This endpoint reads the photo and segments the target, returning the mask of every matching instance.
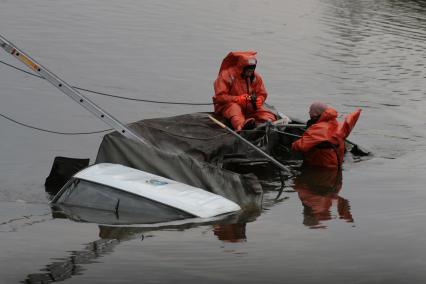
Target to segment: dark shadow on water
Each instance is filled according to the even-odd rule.
[[[343,182],[342,179],[342,170],[330,169],[312,168],[304,167],[299,175],[295,178],[293,187],[301,201],[303,206],[303,213],[304,217],[303,224],[311,228],[325,228],[327,227],[324,222],[338,217],[340,219],[350,223],[354,223],[350,205],[348,200],[340,196]],[[337,216],[333,216],[332,211],[333,205],[337,207]]]
[[[63,258],[56,259],[47,265],[38,273],[34,273],[27,275],[27,278],[21,283],[29,283],[33,284],[38,283],[49,283],[66,280],[74,275],[79,275],[83,274],[85,270],[84,265],[97,262],[96,260],[113,251],[115,246],[121,242],[119,240],[109,239],[100,239],[86,245],[83,250],[70,252],[69,255]]]

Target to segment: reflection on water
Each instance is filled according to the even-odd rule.
[[[247,267],[248,257],[241,266],[221,252],[209,253],[198,273],[210,274],[211,267],[219,267],[223,276],[244,275],[240,281],[253,283],[261,275],[282,283],[282,275],[288,278],[288,283],[341,282],[421,283],[424,278],[424,207],[421,201],[425,198],[421,170],[409,174],[414,165],[424,167],[425,148],[426,4],[425,0],[335,0],[261,1],[247,5],[242,1],[232,1],[232,17],[226,12],[230,1],[178,1],[140,1],[124,1],[117,5],[112,1],[79,1],[79,5],[65,1],[23,1],[2,1],[0,23],[6,34],[42,58],[49,57],[46,63],[81,85],[107,91],[119,90],[121,95],[164,100],[173,94],[176,101],[203,100],[211,95],[211,81],[217,71],[217,59],[232,48],[252,48],[258,50],[271,102],[291,115],[300,115],[313,100],[324,100],[342,110],[342,114],[357,105],[363,108],[363,115],[353,135],[355,141],[377,153],[377,169],[358,163],[356,171],[347,173],[343,191],[341,175],[302,173],[293,182],[303,207],[295,195],[263,214],[261,220],[250,224],[254,230],[245,230],[245,220],[233,220],[224,225],[206,224],[215,242],[242,241],[238,245],[251,249],[249,257],[264,260]],[[42,188],[37,186],[51,165],[50,156],[62,154],[66,150],[71,155],[89,156],[97,146],[96,138],[62,138],[38,135],[2,122],[0,126],[7,135],[2,136],[1,200],[44,200]],[[17,118],[29,121],[41,113],[45,113],[38,125],[58,130],[65,125],[78,130],[86,114],[68,107],[57,92],[2,68],[0,73],[3,113],[14,112]],[[145,232],[133,229],[100,227],[99,238],[81,250],[65,254],[61,260],[47,260],[44,270],[28,276],[28,283],[55,281],[83,273],[89,263],[103,257],[124,240],[137,238]],[[34,245],[26,256],[26,266],[48,256],[36,246],[44,236],[38,233],[37,226],[26,226],[27,212],[22,210],[10,218],[14,225],[4,224],[11,239],[5,242],[0,253],[13,262],[3,261],[3,273],[11,269],[21,258],[5,249],[18,247],[23,232]],[[95,98],[124,121],[132,121],[142,117],[166,116],[181,112],[191,112],[193,108],[174,108],[120,103],[101,98]],[[174,280],[169,267],[143,268],[137,261],[125,268],[132,274],[141,271],[147,276],[166,271],[162,283]],[[330,226],[328,239],[317,238],[318,234],[308,234],[296,215],[303,210],[305,225],[313,228]],[[204,235],[187,247],[188,264],[197,264],[198,248],[209,242]],[[121,263],[104,264],[98,266],[101,273],[97,274],[95,281],[100,282],[114,274],[113,268],[124,269]],[[341,237],[353,223],[355,211],[357,223],[365,220],[364,227],[350,232],[351,247]],[[356,187],[371,185],[371,203]],[[387,164],[402,167],[391,178],[387,171]],[[120,259],[130,259],[129,252],[115,250]],[[88,130],[103,128],[86,120]],[[331,224],[349,222],[349,226],[331,228]],[[14,230],[16,222],[22,222],[25,230]],[[166,240],[161,245],[166,248],[173,247],[174,243]],[[379,162],[381,157],[398,158],[397,160]],[[343,197],[345,192],[351,192],[351,203]],[[383,202],[384,191],[388,199],[395,207]],[[290,242],[292,246],[283,246],[283,237]],[[269,276],[272,269],[283,273]],[[310,257],[313,253],[326,262]],[[160,264],[161,255],[152,258]],[[30,214],[44,220],[31,209]],[[13,273],[23,279],[22,271]],[[303,267],[315,268],[302,273]],[[176,259],[184,253],[178,250]],[[276,234],[257,234],[272,231]],[[88,279],[81,274],[82,282]],[[52,47],[46,52],[46,44]]]
[[[112,252],[114,248],[119,242],[118,240],[110,239],[101,239],[85,245],[85,248],[79,251],[74,251],[68,256],[61,259],[57,259],[53,262],[48,264],[38,273],[29,274],[23,283],[29,283],[33,284],[38,283],[49,283],[58,281],[62,281],[71,277],[74,275],[81,275],[85,269],[83,265],[93,263],[97,259],[107,254]]]
[[[410,127],[424,120],[423,103],[425,95],[426,35],[425,1],[409,1],[377,0],[345,1],[331,0],[324,2],[321,17],[319,22],[324,33],[317,35],[322,39],[318,41],[320,48],[313,51],[317,59],[321,58],[323,70],[318,70],[317,75],[334,86],[328,99],[333,103],[348,107],[361,106],[364,110],[364,120],[369,127],[362,132],[374,147],[373,151],[379,156],[392,159],[407,153],[407,148],[399,145],[416,144],[417,137],[423,137],[424,133],[417,128]]]
[[[32,273],[28,275],[24,282],[33,284],[38,283],[49,283],[58,281],[62,281],[75,275],[81,275],[85,270],[84,266],[95,262],[106,254],[113,253],[115,247],[121,243],[127,241],[137,239],[144,241],[146,233],[163,230],[171,231],[169,230],[182,231],[202,226],[211,226],[213,233],[219,241],[233,243],[246,241],[246,223],[254,221],[260,213],[257,209],[249,211],[244,211],[239,214],[228,215],[213,221],[202,221],[196,222],[193,218],[186,221],[144,225],[132,227],[103,225],[99,225],[99,239],[88,244],[81,250],[77,251],[73,251],[67,256],[55,260],[48,264],[38,273]],[[52,207],[52,216],[55,218],[71,218],[69,216],[57,211]]]
[[[298,194],[303,206],[303,211],[304,219],[303,224],[311,228],[326,228],[325,221],[338,218],[350,223],[354,222],[351,212],[349,201],[339,195],[342,188],[342,171],[334,169],[325,169],[304,167],[306,168],[302,168],[301,174],[294,179],[294,189]],[[332,211],[333,204],[335,204],[337,208],[337,216],[333,216]]]
[[[213,225],[213,231],[215,236],[220,240],[225,242],[229,242],[233,243],[238,242],[243,242],[247,240],[246,233],[246,223],[235,223],[231,224],[217,224]]]

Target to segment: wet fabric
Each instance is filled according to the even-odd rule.
[[[214,83],[215,94],[213,98],[214,110],[216,114],[230,120],[233,127],[237,131],[241,130],[247,118],[253,118],[258,122],[264,122],[268,120],[275,121],[276,119],[274,114],[262,106],[267,97],[267,93],[260,75],[255,70],[251,77],[247,77],[242,76],[244,68],[257,63],[256,57],[256,52],[252,51],[244,52],[231,52],[226,56],[221,65],[217,78]]]
[[[225,197],[244,207],[251,204],[259,205],[262,197],[262,188],[256,176],[252,174],[238,174],[222,168],[221,165],[228,154],[243,153],[249,158],[258,158],[257,154],[250,150],[247,146],[218,126],[208,118],[209,113],[196,113],[164,118],[142,120],[128,125],[132,130],[144,137],[148,144],[143,144],[127,139],[116,132],[105,135],[102,142],[95,163],[107,162],[120,164],[155,174],[210,191]]]
[[[345,140],[349,135],[356,123],[362,111],[359,109],[345,117],[344,121],[340,124],[336,119],[338,114],[336,110],[330,107],[329,106],[321,115],[318,121],[307,129],[300,139],[299,139],[292,144],[292,150],[302,152],[304,155],[304,164],[310,166],[314,166],[332,168],[338,168],[342,164],[345,150]]]
[[[83,159],[63,157],[57,156],[59,157],[55,157],[50,174],[45,181],[45,189],[48,193],[53,195],[57,193],[75,173],[76,173],[89,165],[90,159]]]

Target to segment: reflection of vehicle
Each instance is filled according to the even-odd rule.
[[[95,240],[89,243],[85,243],[81,249],[73,251],[66,251],[62,257],[51,259],[49,263],[45,264],[43,268],[36,272],[27,275],[23,283],[49,283],[59,281],[63,281],[77,275],[85,274],[86,270],[90,269],[90,264],[94,262],[99,262],[101,258],[108,254],[113,254],[117,246],[127,241],[136,239],[145,240],[145,235],[155,231],[168,230],[183,231],[194,228],[213,225],[215,235],[222,241],[228,241],[232,242],[239,241],[243,241],[246,239],[245,230],[245,223],[254,221],[260,212],[259,211],[241,212],[234,214],[218,217],[213,220],[199,219],[189,219],[158,224],[123,226],[99,225],[99,235],[100,239]],[[217,228],[221,227],[225,228],[229,228],[234,226],[240,227],[236,234],[217,235]],[[53,218],[69,218],[69,215],[63,216],[53,211]],[[79,213],[81,208],[75,208]],[[93,212],[101,212],[98,210],[93,210]]]
[[[311,227],[322,227],[321,222],[322,221],[333,219],[331,211],[332,205],[336,203],[338,217],[348,222],[353,222],[353,218],[350,209],[349,201],[339,196],[339,193],[342,187],[342,174],[341,170],[330,169],[312,168],[305,167],[307,168],[302,168],[301,174],[294,179],[294,190],[297,191],[299,197],[304,207],[304,225]]]
[[[223,197],[204,190],[135,169],[116,164],[98,164],[87,168],[75,174],[54,198],[52,203],[61,207],[69,207],[63,211],[73,214],[73,207],[103,210],[98,212],[100,216],[114,214],[118,216],[129,214],[135,215],[140,221],[145,220],[146,223],[153,223],[197,217],[208,218],[240,210],[239,205]]]

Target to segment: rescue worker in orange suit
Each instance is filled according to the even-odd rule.
[[[338,115],[337,111],[333,108],[321,102],[315,102],[310,107],[309,111],[310,119],[307,123],[307,128],[301,138],[292,143],[292,150],[302,152],[304,157],[304,165],[329,168],[341,168],[345,150],[345,140],[349,135],[356,123],[362,110],[358,109],[345,117],[344,121],[340,123],[336,119]]]
[[[267,93],[264,86],[262,78],[255,70],[257,62],[256,56],[256,52],[250,51],[243,52],[231,52],[223,59],[218,76],[214,83],[215,94],[213,98],[214,108],[215,114],[224,117],[230,121],[234,130],[238,132],[245,128],[250,128],[254,127],[256,122],[276,121],[276,117],[272,112],[266,109],[263,105],[267,97]]]
[[[304,208],[303,212],[304,216],[304,225],[315,228],[319,228],[322,227],[321,222],[332,219],[331,209],[333,204],[337,205],[337,211],[339,218],[349,223],[353,223],[354,221],[350,209],[349,201],[339,196],[339,193],[342,187],[342,171],[334,169],[324,168],[319,169],[314,167],[303,167],[301,174],[294,179],[294,189],[298,194]]]

